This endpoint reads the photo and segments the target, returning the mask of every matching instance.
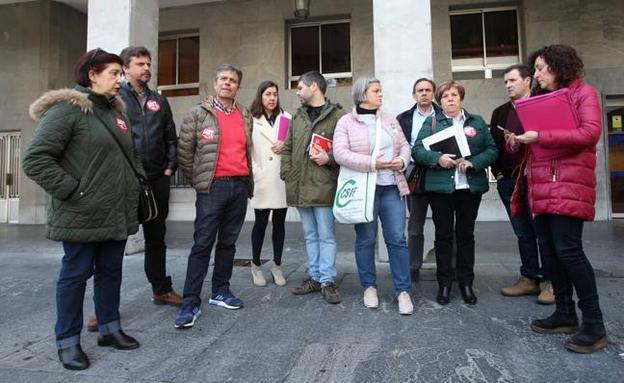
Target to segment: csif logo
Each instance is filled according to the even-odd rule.
[[[336,197],[336,203],[337,207],[342,208],[346,206],[353,201],[353,198],[358,188],[355,181],[352,178],[344,183],[342,187],[338,191]]]

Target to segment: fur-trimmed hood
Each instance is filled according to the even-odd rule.
[[[35,121],[41,120],[44,114],[53,106],[59,103],[66,103],[79,107],[84,114],[92,112],[94,102],[89,99],[89,93],[76,89],[62,88],[64,89],[52,90],[45,93],[29,106],[29,116]],[[115,96],[112,100],[111,103],[114,108],[121,113],[124,113],[126,108],[124,102],[119,96]]]

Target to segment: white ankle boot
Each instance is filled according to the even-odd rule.
[[[259,287],[266,286],[267,283],[264,275],[262,270],[260,266],[256,266],[252,261],[251,263],[251,270],[253,282],[254,285]]]
[[[279,286],[285,286],[286,284],[287,283],[282,271],[281,266],[277,265],[274,262],[271,268],[271,273],[273,277],[274,281],[275,284]]]

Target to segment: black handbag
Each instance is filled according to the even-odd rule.
[[[146,223],[152,221],[158,217],[159,212],[157,203],[151,187],[144,176],[138,172],[117,138],[100,116],[94,113],[96,116],[104,125],[107,131],[115,141],[135,175],[140,186],[139,201],[137,212],[137,216],[139,223]]]
[[[421,194],[425,193],[424,181],[425,179],[426,167],[422,165],[418,165],[412,162],[410,162],[406,169],[404,173],[407,181],[410,192],[410,194]],[[435,115],[432,119],[432,134],[436,133],[436,120]]]

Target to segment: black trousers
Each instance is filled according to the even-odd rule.
[[[571,314],[575,312],[573,295],[575,289],[578,300],[578,306],[582,313],[584,322],[593,323],[602,323],[602,315],[599,305],[599,300],[594,272],[592,267],[583,250],[582,244],[583,220],[567,216],[552,214],[543,214],[535,217],[535,226],[543,257],[548,257],[551,274],[551,279],[555,296],[556,310],[565,314]]]
[[[255,220],[252,232],[252,247],[253,263],[258,266],[261,264],[260,257],[266,229],[268,225],[269,216],[272,210],[272,224],[273,228],[272,233],[273,255],[273,260],[276,265],[280,265],[282,256],[285,236],[285,221],[287,208],[281,209],[254,209],[255,215]]]
[[[158,217],[154,220],[143,224],[145,247],[144,268],[148,280],[152,286],[153,293],[156,295],[161,295],[172,291],[172,286],[171,277],[166,275],[166,247],[165,243],[166,225],[166,220],[168,213],[170,189],[170,177],[164,175],[155,179],[147,180],[152,189],[158,205]]]
[[[474,194],[467,189],[457,190],[450,194],[432,192],[428,193],[435,227],[435,244],[437,271],[437,279],[440,286],[451,286],[453,278],[452,258],[453,254],[453,234],[455,234],[457,247],[456,268],[456,274],[458,282],[461,286],[472,286],[474,278],[475,246],[474,235],[474,229],[482,194]]]

